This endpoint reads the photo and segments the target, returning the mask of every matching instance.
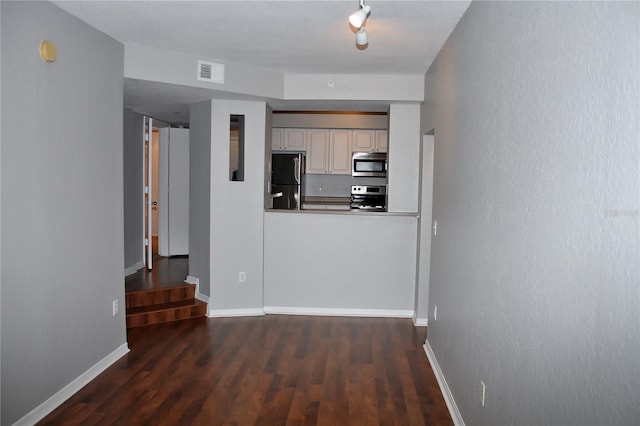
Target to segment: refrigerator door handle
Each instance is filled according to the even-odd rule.
[[[300,158],[298,157],[293,159],[294,161],[294,177],[297,184],[300,184]]]

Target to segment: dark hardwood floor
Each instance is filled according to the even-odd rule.
[[[451,425],[452,421],[422,347],[426,336],[426,328],[416,328],[409,319],[325,317],[269,315],[261,317],[231,318],[204,318],[132,329],[128,331],[130,352],[39,423],[43,425],[77,424],[88,425],[423,425]]]
[[[145,268],[141,269],[134,273],[125,277],[125,292],[132,292],[150,290],[171,287],[177,284],[182,285],[188,274],[188,256],[163,257],[154,255],[152,266],[152,271],[149,271]]]

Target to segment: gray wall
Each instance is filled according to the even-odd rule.
[[[143,256],[143,239],[144,235],[143,222],[144,211],[143,206],[143,170],[144,152],[142,139],[144,124],[144,116],[125,107],[124,112],[123,166],[124,171],[124,268],[131,268],[144,261]]]
[[[267,104],[265,108],[265,138],[264,161],[263,167],[264,173],[263,178],[264,186],[264,208],[270,208],[271,206],[270,186],[271,172],[270,168],[272,152],[271,148],[272,144],[273,115],[271,107]]]
[[[418,203],[420,159],[420,104],[407,104],[391,103],[389,113],[388,172],[388,187],[387,192],[388,212],[417,212],[419,208]]]
[[[385,102],[421,102],[423,98],[424,80],[421,74],[394,74],[302,74],[284,74],[284,90],[283,99],[304,100],[353,100],[357,101],[370,100],[377,100]]]
[[[263,223],[266,110],[266,102],[212,100],[211,167],[211,214],[210,218],[211,264],[211,298],[209,308],[213,316],[229,310],[261,310],[263,305]],[[229,182],[229,131],[231,114],[241,114],[245,116],[245,170],[243,182]],[[238,283],[238,272],[246,272],[246,283]]]
[[[190,154],[189,215],[189,275],[199,279],[199,292],[206,296],[210,296],[210,200],[211,160],[211,100],[191,105],[190,110],[190,129],[189,138]]]
[[[284,83],[282,74],[238,64],[225,64],[225,70],[224,83],[205,82],[197,80],[198,60],[218,62],[214,59],[191,54],[165,50],[133,44],[128,44],[125,48],[125,67],[124,74],[126,78],[160,82],[201,88],[203,95],[201,99],[229,96],[230,92],[234,96],[246,95],[250,97],[255,96],[273,98],[281,98],[283,91]]]
[[[432,223],[433,174],[434,135],[424,135],[421,143],[420,152],[420,180],[419,207],[420,216],[418,221],[417,238],[416,285],[415,289],[414,312],[414,322],[420,325],[427,325],[428,319],[428,300],[430,269]]]
[[[467,425],[517,424],[623,425],[640,424],[640,393],[639,192],[639,144],[640,8],[638,3],[607,2],[473,2],[427,73],[422,129],[435,128],[434,220],[438,220],[438,235],[433,238],[429,303],[438,306],[437,322],[430,316],[428,339]],[[486,383],[486,407],[480,407],[480,380]]]
[[[399,216],[368,214],[326,214],[275,212],[264,212],[265,229],[264,248],[265,254],[264,303],[266,312],[311,313],[363,313],[376,316],[411,316],[414,308],[416,243],[416,216]]]
[[[123,252],[123,105],[122,96],[123,46],[48,3],[36,2],[2,2],[1,52],[2,56],[1,106],[3,115],[1,180],[2,184],[1,298],[2,338],[2,424],[12,424],[104,358],[126,343],[124,309],[112,317],[112,301],[117,299],[124,308]],[[42,39],[52,40],[58,45],[58,60],[46,64],[39,58],[38,47]]]
[[[1,165],[2,139],[2,115],[0,111],[0,163]],[[2,263],[0,260],[0,308],[2,305]],[[0,360],[2,359],[2,323],[1,319],[2,317],[0,314]],[[0,383],[0,425],[2,421],[2,391],[1,380]],[[2,204],[1,202],[2,198],[0,195],[0,242],[2,235],[1,229],[2,231],[1,220]],[[0,34],[2,34],[2,9],[0,6]],[[0,54],[0,82],[2,78],[2,58]],[[1,360],[0,362],[0,376],[1,378],[2,367]],[[0,259],[2,259],[1,244],[0,245]],[[2,180],[1,177],[1,172],[0,175],[0,189]],[[0,94],[1,92],[1,84],[0,86]],[[0,109],[1,112],[1,106]]]

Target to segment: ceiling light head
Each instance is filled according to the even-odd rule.
[[[359,29],[363,26],[371,11],[370,6],[364,4],[364,0],[360,0],[360,8],[355,12],[350,15],[349,20],[350,24]]]
[[[356,34],[356,45],[360,46],[364,46],[368,44],[368,36],[364,28],[360,28]]]

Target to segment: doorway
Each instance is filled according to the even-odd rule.
[[[151,179],[152,183],[151,188],[151,194],[152,205],[151,209],[152,219],[151,241],[152,249],[152,255],[158,255],[159,216],[158,202],[159,198],[159,130],[155,127],[152,131],[152,136],[151,140],[152,146],[152,156],[151,161],[152,165],[151,170]]]
[[[435,140],[435,131],[433,130],[423,135],[421,146],[420,167],[419,217],[418,224],[417,262],[414,314],[414,324],[427,326],[428,322],[430,275],[430,266],[432,231],[433,184],[434,170]]]

